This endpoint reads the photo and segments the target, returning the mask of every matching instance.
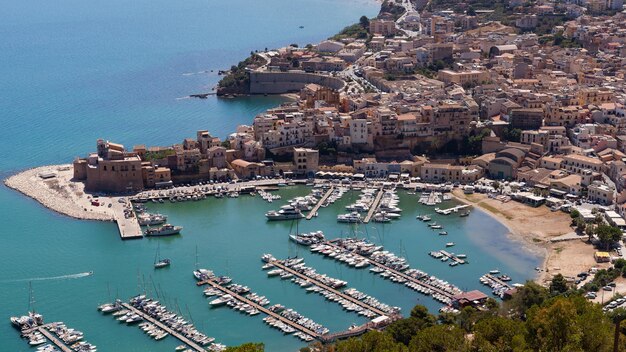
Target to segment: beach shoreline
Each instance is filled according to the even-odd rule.
[[[528,250],[542,257],[542,262],[535,278],[536,283],[547,284],[554,275],[560,273],[567,277],[575,277],[580,271],[586,271],[590,268],[601,266],[596,263],[593,256],[594,252],[594,247],[586,243],[586,236],[573,236],[574,231],[570,224],[571,220],[568,214],[561,212],[554,212],[545,206],[533,207],[512,200],[505,202],[490,198],[485,194],[473,194],[467,195],[460,189],[456,189],[451,193],[458,201],[478,208],[491,216],[508,229],[508,237],[519,242]],[[570,236],[566,241],[559,239]]]

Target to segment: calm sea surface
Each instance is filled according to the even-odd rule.
[[[254,115],[283,101],[278,97],[258,97],[229,100],[176,99],[195,93],[209,91],[219,79],[216,73],[244,57],[252,50],[294,43],[302,45],[321,40],[364,15],[374,16],[379,6],[371,1],[290,0],[242,1],[117,1],[66,0],[52,1],[27,0],[3,3],[0,13],[0,120],[0,174],[2,178],[27,167],[65,162],[94,149],[96,138],[105,138],[131,146],[135,144],[174,144],[204,128],[223,138],[239,124],[249,123]],[[406,314],[418,302],[434,310],[440,306],[428,298],[362,270],[352,269],[312,253],[287,241],[290,223],[266,223],[263,213],[282,204],[268,204],[259,198],[215,199],[179,204],[148,205],[153,210],[167,214],[171,222],[185,227],[182,237],[120,242],[115,224],[73,220],[52,212],[13,191],[0,186],[0,216],[3,226],[0,256],[0,351],[31,351],[8,321],[9,316],[25,313],[28,307],[28,281],[33,281],[37,309],[50,321],[62,321],[79,330],[102,351],[172,351],[177,344],[171,336],[156,343],[136,327],[128,327],[96,312],[97,305],[117,297],[126,299],[141,290],[160,291],[160,300],[184,313],[204,332],[229,345],[252,341],[264,341],[268,351],[294,351],[303,344],[264,325],[260,317],[248,317],[225,308],[211,310],[192,276],[197,245],[201,266],[229,276],[275,302],[291,307],[336,331],[364,321],[358,315],[346,312],[291,283],[267,278],[261,268],[260,255],[269,251],[278,257],[304,255],[308,264],[390,304],[401,306]],[[532,276],[539,259],[505,237],[506,229],[496,221],[477,210],[465,219],[454,216],[437,218],[451,235],[442,238],[415,219],[415,215],[433,211],[416,204],[416,197],[401,193],[402,219],[391,224],[362,226],[359,233],[407,258],[412,265],[468,289],[480,288],[478,276],[496,267],[520,282]],[[329,238],[352,234],[350,225],[338,225],[334,217],[359,195],[347,193],[341,201],[320,211],[319,218],[301,223],[300,231],[323,230]],[[454,269],[429,257],[426,252],[443,248],[446,241],[457,242],[456,251],[466,253],[471,264]],[[152,265],[158,242],[163,255],[173,259],[172,267],[154,272]],[[284,199],[309,193],[305,187],[289,187],[279,191]],[[77,278],[71,275],[94,270],[93,276]]]

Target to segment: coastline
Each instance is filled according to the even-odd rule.
[[[7,178],[3,181],[5,186],[19,192],[28,197],[33,199],[46,208],[62,215],[81,220],[114,221],[113,214],[109,208],[103,206],[99,207],[93,207],[90,202],[90,198],[84,191],[84,184],[77,182],[70,182],[73,175],[73,169],[71,164],[65,164],[61,165],[49,165],[37,167],[22,171]],[[38,175],[45,172],[54,172],[58,176],[48,179],[43,179]],[[109,198],[101,197],[103,200]]]
[[[506,203],[490,198],[484,194],[464,194],[462,190],[456,189],[452,193],[455,199],[461,202],[478,208],[490,215],[508,229],[508,236],[512,239],[520,242],[530,251],[542,256],[542,263],[535,279],[536,283],[544,284],[550,281],[553,275],[560,273],[567,277],[575,277],[580,271],[586,271],[592,267],[600,267],[593,258],[594,248],[585,242],[586,237],[574,238],[569,240],[555,241],[559,236],[571,234],[573,230],[570,226],[570,217],[562,212],[552,212],[549,208],[542,206],[535,208],[512,200]]]

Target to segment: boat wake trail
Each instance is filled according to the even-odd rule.
[[[40,277],[24,279],[6,280],[4,280],[0,281],[5,283],[14,282],[38,281],[58,280],[71,279],[76,279],[85,277],[93,275],[93,271],[89,271],[91,272],[85,272],[74,274],[65,275],[49,277]]]

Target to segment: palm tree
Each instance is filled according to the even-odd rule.
[[[618,352],[619,341],[620,335],[620,325],[622,321],[626,319],[626,309],[622,308],[616,308],[618,309],[613,310],[610,315],[612,320],[615,325],[614,334],[614,341],[613,350],[614,352]]]

